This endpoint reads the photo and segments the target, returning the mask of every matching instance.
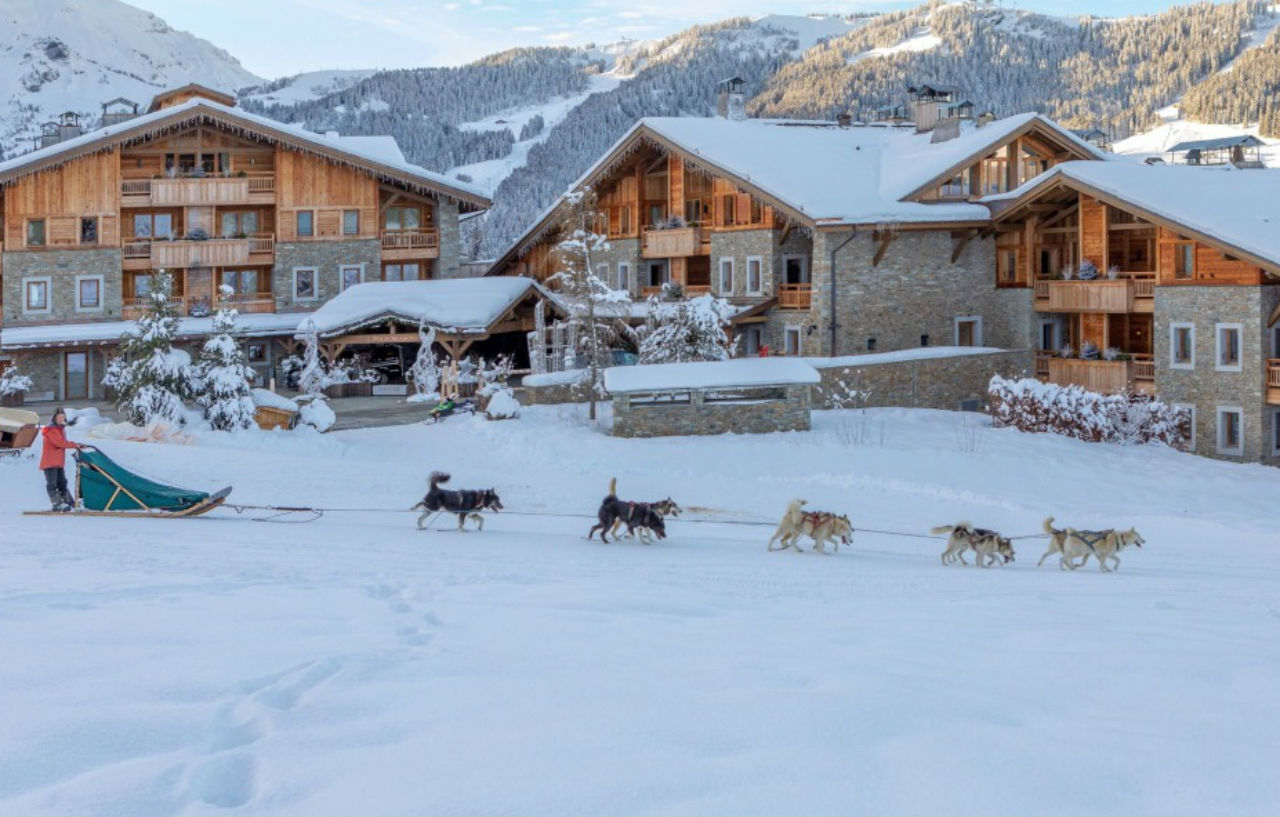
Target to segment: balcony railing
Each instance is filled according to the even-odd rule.
[[[226,305],[232,307],[242,314],[274,313],[276,310],[274,297],[269,293],[253,292],[255,293],[234,293],[230,295],[217,294],[216,301],[218,305]]]
[[[701,227],[696,224],[680,228],[662,229],[645,228],[642,243],[642,257],[653,258],[687,257],[699,255],[702,249]]]
[[[144,314],[152,301],[151,296],[123,298],[122,317],[126,320],[136,320]],[[186,315],[186,299],[181,296],[170,296],[169,301],[170,306],[180,315]]]
[[[1038,279],[1034,281],[1034,295],[1037,310],[1051,312],[1129,313],[1139,311],[1146,312],[1151,311],[1154,297],[1155,279],[1152,273],[1122,273],[1120,278],[1112,279],[1078,280],[1060,280]]]
[[[784,283],[779,285],[778,302],[779,308],[804,310],[811,308],[812,290],[812,284],[808,283]]]
[[[1062,386],[1076,385],[1090,391],[1102,393],[1111,393],[1127,390],[1150,390],[1154,388],[1155,368],[1153,355],[1133,354],[1126,360],[1091,360],[1038,356],[1036,362],[1037,375],[1044,377],[1050,382]]]
[[[381,236],[381,244],[384,249],[429,249],[438,248],[439,244],[438,232],[434,229],[421,229],[423,230],[399,231],[384,231]]]
[[[711,289],[709,285],[694,285],[690,284],[683,287],[683,292],[686,297],[697,297],[708,294],[710,293]]]
[[[1266,381],[1267,387],[1266,402],[1271,405],[1280,405],[1280,359],[1268,359],[1266,363]]]
[[[256,176],[252,177],[218,177],[139,179],[121,181],[121,196],[127,206],[145,206],[233,205],[249,203],[257,199],[268,198],[274,193],[274,176]]]
[[[186,295],[170,297],[169,304],[179,316],[187,317],[194,306],[201,305],[207,310],[214,309],[223,304],[233,307],[241,314],[251,314],[274,313],[276,309],[274,297],[268,293],[236,293],[230,296],[217,295],[211,308],[209,298],[205,296]],[[126,320],[137,320],[146,312],[151,303],[151,296],[142,296],[123,299],[122,317]]]

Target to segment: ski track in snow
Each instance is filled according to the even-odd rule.
[[[584,541],[590,518],[487,514],[484,532],[457,533],[444,515],[429,533],[414,530],[415,513],[332,513],[311,524],[260,524],[227,508],[198,521],[22,518],[16,508],[40,506],[44,486],[32,460],[0,463],[6,517],[0,542],[0,693],[0,814],[483,813],[1267,813],[1277,800],[1280,657],[1280,565],[1272,513],[1280,470],[1212,461],[1157,448],[1122,448],[986,428],[973,415],[901,410],[816,414],[813,433],[622,441],[588,430],[580,407],[534,407],[504,424],[459,416],[442,424],[340,432],[204,437],[196,447],[100,442],[121,464],[184,486],[236,486],[231,501],[406,509],[422,495],[429,470],[451,469],[453,487],[497,487],[509,511],[592,514],[613,475],[624,498],[672,497],[702,509],[670,522],[668,539],[652,547]],[[941,542],[858,532],[853,548],[830,557],[764,552],[771,525],[792,495],[851,515],[856,527],[916,531],[965,518],[1016,535],[1038,532],[1044,514],[1080,527],[1137,524],[1148,546],[1124,551],[1118,573],[1036,567],[1044,540],[1020,540],[1015,564],[991,570],[940,567]],[[690,518],[766,521],[762,526],[690,523]]]

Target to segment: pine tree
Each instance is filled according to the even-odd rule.
[[[235,335],[237,310],[223,306],[213,316],[213,334],[204,342],[197,368],[200,391],[196,399],[198,404],[203,408],[205,417],[215,430],[234,430],[247,429],[253,425],[255,408],[250,389],[249,382],[253,375],[252,369],[247,365],[245,354]],[[231,287],[223,287],[224,295],[231,295]]]
[[[639,347],[639,362],[643,364],[726,360],[729,356],[729,342],[725,328],[734,309],[726,300],[708,295],[704,295],[693,299],[663,302],[653,297],[650,302],[650,319]]]
[[[596,420],[596,402],[600,389],[600,366],[606,365],[611,343],[616,340],[619,322],[617,318],[610,319],[599,307],[605,304],[629,300],[626,293],[611,289],[595,272],[594,257],[609,249],[608,237],[597,231],[601,220],[596,193],[590,186],[566,195],[559,232],[564,238],[557,244],[560,270],[551,278],[568,297],[570,320],[575,329],[576,347],[571,352],[582,355],[589,371],[589,419]]]
[[[150,292],[143,316],[121,336],[118,355],[109,362],[103,384],[115,390],[117,408],[135,425],[144,426],[157,419],[164,419],[180,426],[186,423],[185,402],[192,394],[192,370],[190,357],[186,352],[172,347],[181,322],[171,301],[172,277],[162,269],[152,276]]]
[[[299,391],[305,394],[315,396],[320,395],[324,387],[325,371],[319,355],[318,346],[318,336],[313,322],[308,319],[304,331],[304,343],[303,366],[299,378]]]

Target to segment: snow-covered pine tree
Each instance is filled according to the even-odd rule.
[[[247,429],[253,425],[255,408],[249,384],[253,374],[240,343],[235,336],[237,311],[222,305],[213,317],[212,333],[204,343],[197,366],[199,389],[196,401],[203,408],[205,417],[215,430],[236,430]],[[232,294],[230,287],[222,287],[224,296]]]
[[[650,320],[639,346],[639,362],[643,364],[726,360],[730,355],[728,338],[725,328],[734,309],[727,301],[707,294],[696,298],[662,302],[656,298],[651,299]]]
[[[557,245],[560,269],[552,278],[568,298],[569,320],[576,328],[577,345],[573,350],[575,355],[583,355],[589,372],[589,419],[596,420],[596,401],[600,391],[600,367],[608,364],[609,351],[625,327],[625,323],[601,309],[604,305],[629,301],[627,293],[613,289],[595,273],[595,258],[610,248],[606,235],[598,231],[602,216],[594,189],[588,186],[566,195],[560,225],[561,240]]]
[[[440,373],[433,347],[436,335],[436,327],[427,328],[424,322],[420,322],[418,329],[420,345],[416,359],[409,371],[409,375],[413,382],[415,393],[423,398],[428,395],[437,394],[439,389]]]
[[[108,365],[103,383],[115,391],[117,408],[135,425],[144,426],[157,419],[163,419],[182,426],[186,421],[185,401],[191,397],[193,373],[189,354],[172,346],[179,327],[179,319],[170,299],[173,278],[165,271],[160,269],[151,277],[151,289],[143,314],[136,323],[121,336],[118,355]]]
[[[30,377],[21,373],[17,365],[12,365],[0,371],[0,398],[10,397],[19,393],[31,390],[33,386],[33,382]]]
[[[299,391],[305,394],[316,396],[322,393],[324,386],[325,371],[319,355],[318,342],[318,336],[313,322],[308,320],[304,329],[304,345],[303,364],[298,383]]]

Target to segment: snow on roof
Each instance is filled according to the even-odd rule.
[[[116,321],[57,324],[30,326],[6,326],[0,329],[0,348],[5,350],[58,344],[79,343],[94,344],[115,343],[126,330],[136,326],[136,321]],[[245,336],[282,335],[292,333],[298,322],[298,314],[261,313],[240,315],[236,321],[238,333]],[[178,335],[182,337],[201,337],[212,332],[212,317],[197,318],[185,317],[180,319]]]
[[[818,369],[863,366],[908,361],[1003,353],[1011,350],[995,347],[931,346],[876,353],[872,353],[839,357],[808,357],[803,360]]]
[[[294,315],[297,332],[306,332],[311,322],[320,336],[326,337],[392,318],[415,324],[421,322],[460,334],[484,332],[532,289],[541,290],[532,279],[521,277],[480,277],[476,278],[362,283],[348,288],[300,321]]]
[[[1253,147],[1264,146],[1266,143],[1254,135],[1245,133],[1225,137],[1183,141],[1172,146],[1168,149],[1171,153],[1191,150],[1220,150],[1238,146],[1245,147]]]
[[[354,158],[382,165],[397,173],[417,179],[432,186],[451,189],[488,201],[487,193],[477,187],[406,162],[397,145],[394,156],[384,140],[395,141],[390,137],[340,137],[336,140],[307,130],[297,125],[284,123],[206,99],[197,97],[172,106],[138,116],[117,124],[104,127],[19,156],[0,163],[0,176],[21,169],[26,165],[55,157],[63,153],[105,142],[126,132],[145,129],[153,124],[186,112],[196,113],[200,108],[217,115],[241,120],[252,127],[286,133],[289,139],[310,144],[320,149],[336,150],[350,155]]]
[[[712,362],[674,363],[612,367],[604,371],[604,383],[607,391],[616,394],[735,387],[813,384],[820,382],[820,377],[816,369],[800,358],[745,358]]]
[[[1104,162],[1073,161],[1062,163],[1010,193],[987,197],[983,201],[1020,200],[1030,192],[1042,189],[1060,179],[1075,180],[1149,212],[1280,265],[1280,173],[1266,170],[1242,170],[1229,166],[1150,165],[1120,161]]]

